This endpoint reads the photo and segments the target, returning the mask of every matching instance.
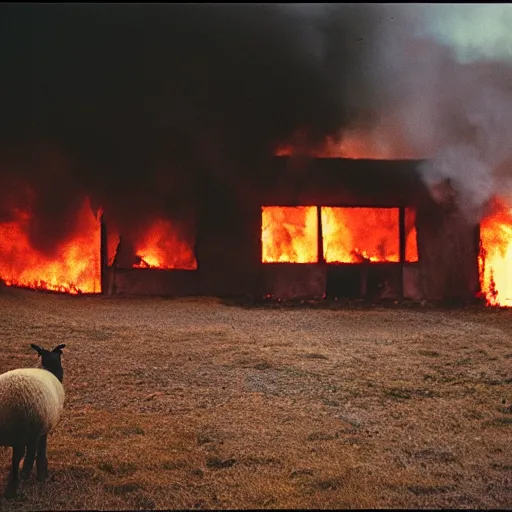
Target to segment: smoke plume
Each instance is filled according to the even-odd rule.
[[[479,222],[489,200],[497,193],[512,205],[512,119],[512,40],[508,28],[512,19],[512,8],[502,5],[487,6],[459,5],[406,5],[382,7],[390,12],[386,22],[380,28],[374,55],[366,62],[367,78],[373,85],[378,118],[371,132],[374,143],[387,147],[389,156],[399,158],[403,155],[428,159],[420,168],[426,183],[432,187],[445,180],[449,180],[457,196],[459,206],[470,221]]]
[[[14,195],[19,207],[31,205],[31,240],[38,249],[49,252],[65,235],[62,219],[67,219],[69,228],[83,197],[89,195],[94,208],[102,207],[109,222],[124,232],[140,233],[156,216],[181,220],[193,210],[206,176],[240,192],[251,189],[265,173],[265,163],[280,142],[290,139],[298,128],[306,131],[308,144],[315,145],[353,119],[353,112],[360,99],[350,80],[359,76],[370,44],[372,17],[358,7],[296,8],[278,5],[180,4],[68,4],[5,4],[0,7],[0,61],[3,72],[0,99],[0,145],[3,149],[0,176],[5,186],[0,189],[1,219],[11,216]],[[31,190],[21,198],[22,190]]]
[[[464,59],[435,30],[447,16],[442,6],[353,4],[1,4],[0,9],[0,181],[0,223],[30,210],[29,232],[33,246],[49,254],[73,229],[73,218],[87,195],[94,209],[102,208],[110,225],[136,238],[156,218],[169,218],[185,226],[201,198],[202,188],[212,180],[242,197],[268,179],[269,161],[279,145],[299,140],[303,150],[312,152],[329,137],[340,140],[356,135],[369,140],[369,144],[387,149],[388,157],[429,157],[422,171],[429,185],[449,178],[466,213],[477,220],[486,202],[495,192],[511,191],[512,133],[512,69],[504,52],[481,52],[482,45],[466,43]],[[503,47],[507,32],[499,31],[493,50]]]

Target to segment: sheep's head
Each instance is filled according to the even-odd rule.
[[[41,357],[42,367],[49,371],[58,378],[61,383],[63,379],[63,370],[61,362],[62,349],[67,345],[61,344],[56,347],[51,351],[49,351],[34,344],[31,344],[31,346]]]

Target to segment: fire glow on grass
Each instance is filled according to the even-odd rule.
[[[341,208],[321,207],[321,214],[324,260],[329,263],[356,263],[364,261],[383,262],[399,262],[399,208]],[[318,261],[317,234],[317,207],[262,207],[262,262],[314,263]],[[406,217],[407,230],[406,245],[406,261],[414,262],[418,260],[416,241],[416,231],[414,227],[414,212],[408,209]]]
[[[481,291],[488,305],[512,307],[512,210],[499,200],[495,200],[491,213],[481,223],[480,227],[481,249],[479,260]]]

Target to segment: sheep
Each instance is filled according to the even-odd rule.
[[[5,492],[5,497],[14,497],[18,487],[18,472],[21,459],[25,456],[21,476],[24,480],[30,476],[35,460],[37,479],[44,481],[48,473],[48,465],[46,453],[47,435],[57,423],[63,409],[65,394],[62,384],[63,372],[61,361],[62,349],[66,346],[62,343],[50,351],[33,344],[29,345],[40,355],[42,368],[21,368],[8,371],[0,375],[0,446],[12,446],[12,469]]]

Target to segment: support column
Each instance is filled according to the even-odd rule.
[[[321,207],[317,205],[317,243],[318,259],[318,263],[323,264],[325,263],[324,254],[323,237],[323,233],[321,215]]]
[[[475,227],[474,236],[474,250],[477,255],[479,277],[478,282],[476,286],[477,290],[477,294],[480,294],[481,290],[481,284],[480,276],[483,275],[484,269],[483,264],[485,267],[485,254],[484,254],[481,240],[480,223]]]
[[[321,207],[317,205],[317,241],[318,261],[318,265],[322,273],[323,277],[323,286],[324,288],[322,298],[326,299],[327,285],[327,281],[328,277],[327,273],[328,269],[325,263],[324,252],[323,235],[323,231],[321,213]]]
[[[100,220],[100,271],[101,289],[100,293],[105,295],[108,291],[108,255],[107,232],[107,227],[102,213]]]
[[[399,251],[400,273],[400,286],[399,291],[400,299],[403,300],[404,298],[404,267],[406,256],[406,236],[405,213],[405,207],[400,205],[399,210]]]

